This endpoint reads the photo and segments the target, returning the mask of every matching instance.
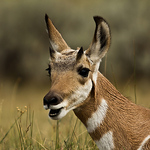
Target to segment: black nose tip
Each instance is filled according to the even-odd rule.
[[[59,103],[59,99],[56,97],[52,97],[49,102],[51,103],[49,104],[55,105]]]
[[[56,105],[62,102],[62,98],[59,96],[54,96],[46,95],[43,99],[43,105],[48,106],[48,109],[50,105]]]

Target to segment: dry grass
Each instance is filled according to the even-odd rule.
[[[85,128],[71,111],[66,117],[59,121],[53,121],[48,118],[48,111],[44,110],[42,102],[43,96],[46,94],[47,90],[46,88],[25,87],[20,89],[16,83],[14,86],[10,85],[1,85],[0,100],[0,149],[58,149],[95,149],[95,145],[87,133]]]
[[[95,145],[88,134],[84,125],[74,116],[73,112],[69,112],[64,118],[59,121],[53,121],[48,118],[48,111],[44,111],[42,99],[50,87],[32,86],[30,85],[20,88],[19,84],[19,80],[14,84],[7,84],[5,81],[5,84],[1,84],[0,91],[0,149],[60,149],[79,149],[77,150],[84,149],[96,149]],[[125,96],[130,96],[130,99],[134,102],[135,91],[137,98],[137,103],[146,107],[150,107],[149,100],[150,93],[149,92],[149,86],[147,81],[137,84],[136,92],[134,89],[134,85],[129,82],[121,90]]]

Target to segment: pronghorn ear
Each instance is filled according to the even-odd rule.
[[[49,18],[47,14],[45,14],[45,19],[47,27],[49,37],[51,46],[54,50],[60,52],[64,50],[64,49],[68,49],[69,47],[64,40],[61,35],[58,31],[54,26],[52,23],[52,22]]]
[[[49,47],[50,56],[50,60],[55,60],[56,58],[56,56],[58,52],[53,49],[54,48]]]
[[[96,24],[95,32],[94,35],[93,40],[89,48],[87,49],[85,54],[95,63],[104,57],[108,50],[110,46],[110,39],[111,41],[110,30],[109,25],[107,23],[102,17],[96,16],[95,15],[94,20]]]

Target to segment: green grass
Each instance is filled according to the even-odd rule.
[[[76,133],[77,128],[81,128],[81,126],[78,119],[75,119],[75,122],[73,126],[74,127],[69,130],[68,129],[67,137],[65,134],[65,140],[61,138],[62,134],[61,136],[62,129],[60,129],[61,127],[62,122],[60,120],[55,122],[55,125],[54,125],[49,128],[54,131],[53,134],[50,134],[49,137],[44,136],[37,132],[37,129],[34,128],[34,111],[31,111],[30,108],[26,108],[28,109],[22,110],[18,109],[17,113],[18,117],[14,120],[14,123],[5,131],[3,135],[1,133],[0,140],[0,148],[3,149],[22,149],[20,150],[29,149],[34,149],[59,150],[59,149],[64,150],[75,149],[79,150],[86,149],[95,149],[95,145],[86,132],[79,134]],[[81,130],[83,129],[78,129]],[[85,137],[82,136],[84,135]]]
[[[19,150],[23,150],[27,149],[31,150],[35,149],[42,150],[73,150],[71,149],[78,150],[93,150],[97,149],[95,144],[90,137],[86,129],[82,123],[77,119],[73,112],[69,112],[64,118],[58,121],[53,121],[48,118],[48,111],[44,110],[42,102],[43,96],[46,94],[47,88],[40,87],[34,88],[36,87],[27,87],[19,88],[19,86],[15,84],[16,85],[6,85],[1,86],[0,91],[0,149],[4,150],[6,149]],[[126,91],[127,95],[131,95],[134,102],[135,93],[134,92],[138,93],[138,103],[143,103],[146,107],[149,101],[143,101],[142,97],[144,96],[145,100],[149,100],[149,93],[143,95],[139,90],[138,85],[134,90],[134,84],[126,86]]]
[[[93,150],[97,149],[95,144],[90,137],[86,129],[82,123],[77,119],[73,112],[69,112],[64,118],[58,121],[53,121],[48,118],[48,111],[45,111],[42,104],[42,99],[45,94],[46,89],[29,87],[22,88],[20,89],[15,85],[12,89],[11,85],[7,87],[3,86],[3,91],[1,88],[0,97],[0,149],[24,150],[26,149],[32,150],[34,149],[43,150]],[[133,85],[129,91],[133,94],[132,96],[134,97],[134,92]],[[143,97],[140,92],[136,92],[139,93],[138,97]],[[10,94],[4,94],[8,92]]]
[[[37,91],[37,89],[31,88],[24,88],[20,89],[16,86],[12,88],[3,86],[3,91],[1,88],[0,97],[0,149],[5,150],[9,149],[16,150],[47,150],[93,150],[97,149],[95,144],[87,133],[86,129],[83,125],[75,116],[71,111],[67,116],[62,119],[58,121],[53,121],[48,118],[48,111],[45,111],[42,105],[42,98],[44,95],[46,90]],[[4,95],[8,92],[9,94]]]

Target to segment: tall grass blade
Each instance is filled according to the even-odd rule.
[[[31,148],[31,147],[33,144],[32,145],[33,141],[32,143],[33,133],[33,125],[34,115],[34,111],[33,111],[30,121],[31,127],[30,140],[30,150]]]
[[[86,147],[87,144],[88,132],[87,132],[84,143],[84,147]]]
[[[59,144],[59,124],[60,120],[57,120],[56,131],[56,139],[55,146],[55,150],[58,149],[59,149],[60,145]]]
[[[77,118],[75,123],[71,137],[70,141],[72,142],[73,140],[73,135],[75,135],[75,130],[77,125],[78,119],[79,118]]]
[[[11,126],[2,139],[0,140],[0,144],[2,144],[2,143],[9,133],[16,123],[16,121],[20,119],[22,115],[20,115]]]
[[[32,139],[37,143],[39,144],[37,145],[40,145],[42,149],[47,150],[49,150],[47,148],[43,146],[40,142],[35,139]]]
[[[9,129],[4,136],[0,141],[0,144],[2,144],[2,143],[9,133],[11,129],[12,129],[15,124],[15,122],[14,122]]]
[[[21,150],[23,149],[23,137],[21,129],[20,123],[17,122],[17,119],[15,123],[16,123],[17,130],[19,135],[19,139],[21,148]],[[20,116],[20,118],[19,121],[21,118]],[[22,115],[21,114],[21,116],[22,116]]]

